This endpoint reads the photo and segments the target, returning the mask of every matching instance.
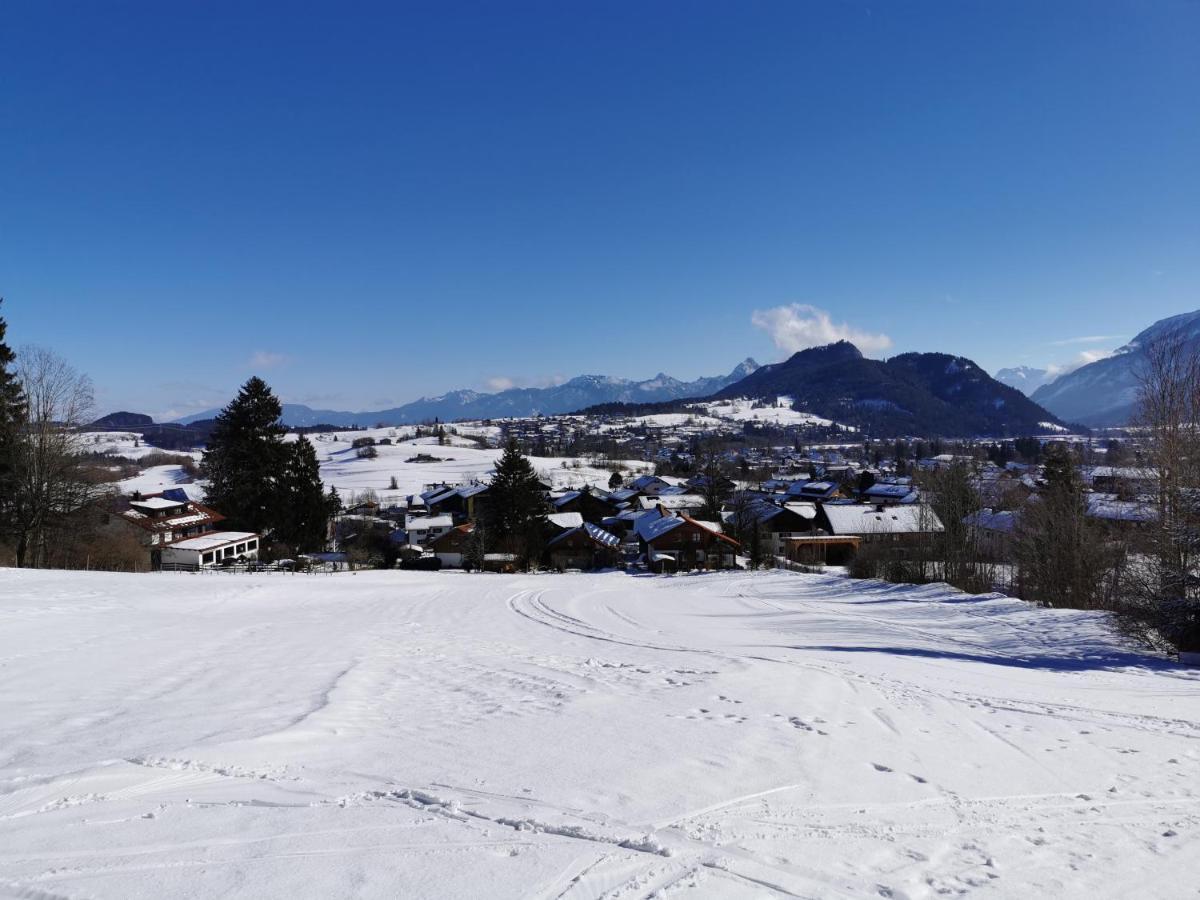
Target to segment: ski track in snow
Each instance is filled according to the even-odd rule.
[[[1197,897],[1200,872],[1200,673],[1139,653],[1113,637],[1099,614],[1034,609],[1000,596],[967,597],[943,586],[905,587],[778,572],[656,578],[624,575],[506,576],[397,572],[331,576],[133,576],[0,571],[0,896],[61,900],[142,897],[532,897],[547,900],[655,897]]]

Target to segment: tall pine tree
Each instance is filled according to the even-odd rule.
[[[280,483],[280,518],[275,537],[299,553],[310,552],[321,549],[325,544],[327,523],[340,506],[340,501],[326,494],[319,473],[319,465],[314,447],[303,435],[296,442],[289,445],[283,476]]]
[[[227,517],[229,527],[268,535],[281,524],[288,450],[282,439],[286,431],[279,421],[282,411],[280,403],[266,383],[258,377],[252,377],[243,385],[238,395],[218,416],[203,457],[204,471],[210,483],[206,501]]]
[[[488,491],[484,526],[489,546],[515,555],[519,563],[526,567],[540,556],[545,536],[547,506],[543,489],[538,476],[527,458],[521,453],[515,440],[510,439],[498,463]]]

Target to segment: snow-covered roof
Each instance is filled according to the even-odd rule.
[[[698,509],[704,506],[705,502],[704,498],[695,494],[673,494],[656,497],[639,497],[639,503],[643,509],[652,509],[660,505],[665,509],[671,510],[688,509]]]
[[[557,527],[564,529],[573,529],[583,525],[583,521],[582,514],[577,512],[568,512],[566,513],[553,513],[546,516],[547,520]]]
[[[581,495],[581,491],[568,491],[561,496],[554,499],[552,502],[555,507],[560,507],[576,499]]]
[[[621,542],[619,537],[591,523],[583,523],[578,527],[574,528],[557,535],[548,542],[547,547],[565,540],[570,536],[578,532],[582,532],[594,541],[608,547],[615,547]]]
[[[187,501],[173,500],[161,497],[150,497],[145,499],[130,501],[130,505],[137,508],[154,511],[175,508],[185,504]]]
[[[453,516],[449,514],[419,517],[409,517],[406,523],[407,530],[414,531],[429,530],[435,528],[451,528],[454,524]]]
[[[655,518],[651,516],[645,516],[638,519],[635,525],[635,530],[641,539],[649,542],[665,534],[684,523],[684,519],[673,516],[666,516]]]
[[[258,538],[258,534],[251,532],[211,532],[211,533],[175,542],[169,545],[167,549],[178,549],[194,551],[206,551]]]
[[[943,530],[942,525],[933,511],[927,507],[915,504],[909,505],[890,506],[880,510],[870,504],[826,504],[823,508],[834,534],[918,533]]]
[[[1089,497],[1087,504],[1087,515],[1091,517],[1113,521],[1142,522],[1156,521],[1158,514],[1153,504],[1143,501],[1123,501],[1101,495]]]

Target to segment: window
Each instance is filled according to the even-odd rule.
[[[234,554],[234,548],[232,545],[224,548],[224,557],[228,558],[232,558]]]
[[[252,540],[247,542],[246,547],[248,551],[253,551],[257,549],[257,540]]]
[[[699,543],[701,539],[701,536],[699,532],[693,532],[691,536],[693,543]]]
[[[213,563],[214,555],[211,551],[203,554],[201,560],[202,564],[209,564]]]
[[[243,543],[236,546],[236,553],[240,555],[245,553],[246,549],[246,545],[247,544]]]

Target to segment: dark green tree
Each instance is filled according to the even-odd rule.
[[[498,463],[489,489],[484,524],[489,546],[497,548],[502,552],[513,553],[522,566],[527,567],[538,558],[544,541],[547,507],[543,489],[537,474],[528,460],[521,452],[515,440],[510,439]]]
[[[286,430],[280,423],[281,405],[267,384],[259,377],[252,377],[243,386],[234,400],[218,415],[203,458],[203,470],[210,482],[206,501],[227,517],[229,527],[269,535],[281,525],[283,501],[286,496],[284,485],[289,453],[283,439]]]
[[[608,484],[609,490],[616,490],[620,488],[624,482],[620,472],[614,471],[610,477]]]
[[[275,537],[300,553],[311,552],[322,548],[326,540],[328,520],[337,512],[331,499],[325,492],[319,473],[319,465],[314,446],[302,435],[296,442],[287,446],[286,464],[279,484],[280,492],[275,504],[279,512]]]
[[[0,316],[0,537],[10,532],[12,514],[11,503],[16,494],[16,473],[18,446],[27,417],[27,405],[21,384],[12,368],[16,356],[5,342],[7,325],[4,318]]]

